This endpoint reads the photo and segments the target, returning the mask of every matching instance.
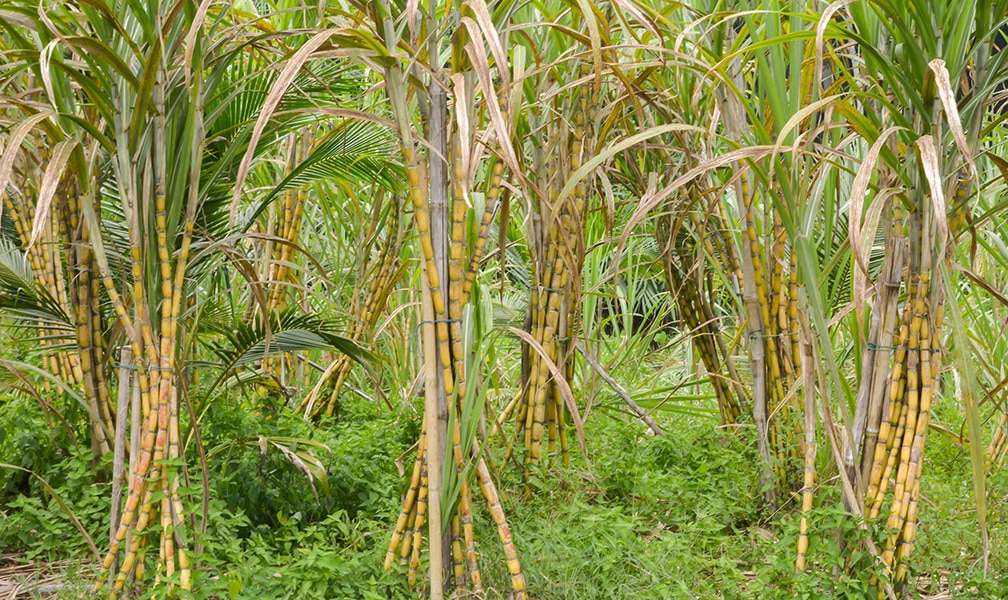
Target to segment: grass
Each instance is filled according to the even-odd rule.
[[[530,588],[540,600],[623,598],[864,598],[868,581],[833,575],[851,553],[835,543],[844,520],[834,481],[820,482],[811,522],[810,571],[798,576],[792,571],[797,528],[796,500],[772,515],[763,510],[754,463],[757,457],[751,428],[734,434],[717,430],[714,421],[689,413],[661,412],[661,423],[670,434],[658,438],[615,410],[597,410],[587,424],[590,465],[574,451],[570,469],[557,468],[535,479],[528,494],[516,469],[505,470],[500,487]],[[280,453],[235,446],[222,451],[210,463],[211,497],[208,527],[196,588],[199,598],[411,598],[401,573],[383,571],[380,566],[405,481],[398,476],[395,459],[408,450],[416,431],[411,419],[379,410],[359,399],[349,401],[338,418],[318,429],[294,417],[265,418],[238,405],[221,404],[208,413],[203,430],[208,448],[243,435],[298,437],[325,444],[332,451],[313,450],[328,470],[329,494],[314,498],[305,476]],[[1008,596],[1008,587],[997,575],[1008,571],[1006,473],[993,473],[990,482],[990,569],[985,579],[968,477],[969,455],[943,435],[931,435],[925,465],[920,538],[912,567],[925,594],[951,589],[956,598],[998,598]],[[61,453],[33,404],[12,399],[0,404],[0,422],[20,424],[0,444],[0,461],[25,460],[47,478],[72,507],[98,544],[107,538],[108,484],[95,480],[88,452]],[[86,546],[55,502],[34,486],[5,471],[0,519],[0,551],[40,564],[63,559],[87,559]],[[482,507],[477,512],[477,543],[488,599],[506,598],[508,589],[496,533]],[[80,577],[71,577],[76,586],[63,590],[61,598],[88,597]],[[955,407],[947,400],[937,410],[944,422],[955,422]],[[193,486],[199,475],[190,471]]]

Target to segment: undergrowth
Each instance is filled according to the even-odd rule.
[[[529,586],[542,600],[622,598],[863,598],[872,593],[873,562],[869,553],[841,547],[841,529],[849,525],[834,480],[819,481],[810,520],[810,569],[801,575],[794,572],[800,500],[792,496],[775,514],[765,511],[754,462],[758,459],[750,428],[731,433],[708,425],[675,428],[675,415],[664,415],[669,434],[655,437],[639,423],[602,412],[587,423],[588,464],[572,442],[571,467],[553,465],[526,488],[517,469],[507,468],[499,485]],[[206,535],[189,534],[203,544],[195,588],[199,598],[413,598],[425,590],[408,591],[402,567],[386,573],[381,567],[389,535],[406,482],[397,472],[396,458],[410,464],[409,446],[416,435],[415,416],[394,415],[359,400],[346,404],[339,417],[316,428],[293,416],[264,417],[242,406],[220,403],[207,412],[202,429],[206,449],[218,451],[208,458],[210,496]],[[1008,590],[996,574],[1008,572],[1006,474],[993,473],[989,482],[990,566],[984,577],[968,473],[969,455],[947,438],[935,434],[930,441],[922,489],[927,507],[921,511],[920,540],[911,565],[921,591],[952,590],[957,598],[1001,598]],[[68,432],[49,428],[37,405],[17,398],[0,404],[0,461],[31,468],[54,488],[101,549],[108,535],[109,465],[95,467],[87,449],[72,449]],[[0,483],[0,550],[40,563],[68,558],[89,559],[88,546],[57,502],[34,479],[6,470]],[[495,530],[484,509],[476,509],[478,550],[488,598],[506,599],[509,586]],[[281,453],[238,439],[301,439],[289,446],[293,451],[309,451],[326,467],[327,485],[311,480]],[[189,447],[190,507],[199,530],[201,483],[198,452]],[[62,597],[89,597],[79,579]],[[844,575],[849,560],[859,561],[861,578]],[[819,469],[830,472],[829,457],[821,453]]]

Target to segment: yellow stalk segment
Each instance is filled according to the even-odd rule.
[[[802,492],[802,508],[795,566],[798,572],[804,571],[807,565],[807,554],[809,546],[808,529],[808,516],[812,508],[813,500],[813,489],[816,474],[815,467],[816,449],[817,451],[816,434],[817,413],[816,408],[816,383],[813,347],[806,327],[801,344],[802,352],[801,361],[795,365],[803,365],[800,369],[803,373],[805,429],[804,434],[804,474]]]
[[[419,495],[419,490],[421,483],[422,466],[424,462],[424,453],[426,449],[426,423],[422,422],[416,457],[409,486],[399,515],[395,524],[383,567],[388,570],[392,565],[398,548],[405,535],[410,513],[414,509],[415,502]]]
[[[414,586],[416,582],[416,572],[420,562],[420,552],[422,543],[423,527],[425,520],[429,487],[428,486],[428,477],[426,461],[425,460],[422,470],[420,487],[417,499],[415,519],[413,526],[412,537],[410,546],[411,550],[408,572],[408,581],[410,586]]]
[[[459,514],[455,513],[451,520],[451,532],[452,542],[451,546],[452,562],[452,570],[455,587],[462,588],[465,584],[465,559],[463,554],[461,538],[462,540],[461,522]]]
[[[909,338],[909,323],[912,318],[909,305],[905,310],[899,325],[899,335],[896,346],[896,353],[889,385],[888,416],[881,421],[865,499],[872,504],[868,514],[870,518],[876,518],[881,505],[888,479],[888,472],[891,468],[887,462],[887,449],[893,447],[893,441],[896,437],[899,425],[902,421],[904,380],[903,375],[905,368]],[[883,467],[887,472],[883,478]]]
[[[489,470],[481,456],[477,461],[477,472],[479,485],[487,504],[491,516],[496,526],[505,554],[515,600],[528,600],[529,597],[525,580],[507,521],[496,489],[491,478]],[[474,440],[474,453],[479,454]]]

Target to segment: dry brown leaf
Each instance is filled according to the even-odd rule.
[[[186,87],[191,89],[192,83],[192,64],[193,54],[195,47],[196,37],[201,29],[204,25],[207,11],[214,0],[203,0],[200,4],[194,17],[190,28],[186,36],[184,44],[185,48],[184,55],[184,71]]]
[[[53,154],[45,170],[39,189],[35,215],[28,247],[29,248],[35,243],[45,224],[58,185],[64,174],[64,170],[74,150],[80,143],[75,140],[67,140],[57,144],[53,150]]]
[[[405,11],[406,15],[406,20],[411,39],[415,38],[416,28],[416,24],[418,13],[419,0],[408,0]]]
[[[822,90],[823,52],[825,31],[834,14],[842,8],[852,3],[857,0],[838,0],[826,8],[823,12],[817,24],[816,30],[815,49],[815,69],[816,85],[818,89]]]
[[[863,254],[860,250],[855,251],[852,244],[852,253],[858,252],[858,267],[854,272],[854,301],[857,307],[859,321],[863,304],[868,295],[876,289],[873,284],[869,290],[868,281],[868,272],[864,267],[868,262],[871,250],[871,243],[864,248]],[[859,233],[862,239],[874,240],[878,227],[882,212],[889,203],[890,198],[901,190],[890,188],[884,192],[877,194],[874,201],[865,213],[864,226]]]
[[[469,120],[468,100],[466,93],[465,75],[461,73],[456,73],[451,75],[455,102],[455,114],[457,127],[459,148],[455,151],[460,156],[464,192],[468,203],[468,196],[472,178],[471,168],[472,162],[471,137],[471,128]]]
[[[925,175],[929,184],[935,221],[938,227],[939,239],[938,238],[939,254],[943,254],[948,235],[947,210],[947,204],[943,190],[940,169],[933,136],[925,135],[917,139],[917,145]]]
[[[479,85],[483,93],[490,116],[492,125],[498,138],[498,143],[508,167],[516,174],[523,172],[518,164],[516,154],[510,138],[510,132],[498,103],[494,100],[498,95],[491,78],[488,58],[482,44],[478,42],[482,37],[480,28],[471,17],[462,17],[461,24],[467,28],[474,42],[465,45],[465,47],[476,72]]]
[[[47,44],[39,54],[39,69],[44,88],[46,91],[46,97],[51,105],[52,99],[58,97],[54,90],[50,63],[52,55],[59,39],[54,39]],[[43,10],[40,5],[40,12]],[[58,107],[53,107],[58,111]]]
[[[969,176],[976,176],[977,170],[973,156],[966,139],[950,79],[945,63],[942,59],[935,58],[928,65],[929,69],[935,74],[936,83],[942,105],[951,131],[961,154],[969,167]]]
[[[637,22],[646,29],[658,40],[664,39],[661,33],[657,27],[654,21],[649,18],[633,0],[615,0],[615,4],[622,10],[632,15]]]
[[[987,157],[988,156],[998,169],[1004,182],[1008,184],[1008,161],[993,153],[993,152],[988,151],[984,153]]]
[[[15,129],[7,140],[8,145],[0,158],[0,197],[5,193],[13,167],[14,162],[25,138],[36,125],[48,117],[53,113],[45,112],[41,112],[27,118]],[[0,215],[2,215],[3,203],[0,201]]]
[[[240,164],[234,185],[229,218],[229,224],[233,225],[236,217],[237,209],[241,196],[241,191],[250,168],[259,141],[265,128],[290,85],[302,67],[311,57],[312,53],[328,41],[336,30],[326,30],[316,34],[305,43],[286,63],[283,69],[271,88],[265,101],[261,112],[255,124],[245,153]]]
[[[476,17],[476,21],[481,29],[497,65],[497,70],[501,80],[501,89],[506,90],[510,89],[510,82],[507,56],[499,34],[494,25],[488,8],[484,0],[470,0],[469,5]],[[496,103],[496,96],[487,99]]]
[[[851,187],[848,214],[848,234],[853,254],[860,270],[866,275],[868,274],[867,260],[861,250],[862,240],[861,219],[865,196],[880,153],[889,137],[901,128],[897,126],[891,126],[882,132],[870,147],[862,161]]]

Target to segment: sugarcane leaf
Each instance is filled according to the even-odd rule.
[[[614,0],[614,7],[633,16],[634,20],[636,21],[657,39],[664,41],[665,37],[655,21],[646,15],[642,9],[638,7],[635,0]]]
[[[989,555],[989,539],[987,526],[986,477],[986,466],[983,448],[983,435],[977,399],[980,395],[972,358],[969,354],[970,343],[969,334],[963,319],[961,309],[957,301],[958,289],[945,261],[940,261],[939,265],[944,291],[953,301],[946,303],[955,349],[954,357],[959,375],[960,391],[968,431],[975,507],[982,540],[984,567],[986,571]]]
[[[53,156],[46,167],[40,187],[33,225],[29,242],[27,247],[31,248],[44,228],[49,215],[51,204],[56,192],[57,185],[64,175],[64,170],[74,150],[78,145],[77,140],[67,140],[57,144],[53,151]]]
[[[79,115],[62,113],[58,116],[75,124],[83,130],[100,144],[106,151],[112,152],[116,149],[114,143],[91,121]]]
[[[963,273],[971,280],[982,288],[1005,307],[1008,308],[1008,296],[1001,292],[995,285],[973,270],[957,264],[953,264],[954,269]]]
[[[101,18],[100,22],[103,24],[111,24],[112,28],[120,35],[135,52],[137,51],[137,47],[131,36],[122,25],[119,19],[104,0],[82,0],[80,3],[82,7],[89,7],[101,13]],[[85,13],[89,12],[85,9]]]
[[[706,133],[705,129],[691,125],[676,123],[656,126],[637,133],[615,142],[588,160],[576,171],[570,177],[565,183],[554,203],[558,205],[568,198],[578,184],[591,174],[594,170],[614,156],[649,139],[672,132],[683,132]]]
[[[485,0],[469,0],[468,6],[473,12],[476,21],[485,38],[497,65],[497,71],[501,80],[500,84],[502,90],[510,90],[510,84],[507,54],[502,43],[500,34],[495,27]],[[488,97],[488,102],[496,102],[495,97]]]
[[[152,104],[152,93],[160,70],[162,58],[161,52],[162,44],[152,44],[148,54],[143,62],[142,78],[134,84],[136,88],[132,113],[132,120],[129,130],[129,145],[132,150],[137,144],[139,139],[146,129],[143,125],[151,118],[147,108]]]
[[[969,174],[974,177],[977,173],[977,168],[963,128],[959,111],[945,61],[937,57],[928,63],[928,67],[933,73],[945,115],[954,139],[963,158],[969,166]]]
[[[810,239],[805,235],[799,235],[796,240],[796,246],[801,286],[800,291],[804,291],[809,310],[809,317],[820,356],[826,359],[826,371],[830,376],[835,390],[843,395],[846,402],[842,403],[845,424],[853,423],[848,406],[854,394],[846,378],[841,376],[834,348],[830,341],[825,302],[818,284],[818,275],[821,271]],[[828,392],[828,387],[823,386],[823,393]],[[852,443],[847,447],[853,447]]]
[[[601,83],[601,76],[603,65],[601,47],[602,47],[601,30],[599,23],[596,5],[592,2],[588,0],[576,0],[579,8],[588,29],[595,75],[595,87],[598,88]],[[608,24],[604,24],[608,29]]]
[[[214,0],[201,0],[184,41],[184,48],[183,62],[186,88],[192,88],[193,70],[193,55],[196,48],[197,38],[205,23],[207,12]]]
[[[485,104],[502,153],[505,161],[514,174],[520,174],[524,172],[519,166],[516,151],[511,141],[510,131],[504,117],[504,113],[498,103],[494,100],[498,95],[491,78],[489,63],[483,45],[479,42],[481,35],[479,25],[468,17],[463,17],[459,23],[467,28],[474,41],[466,45],[465,48],[476,71],[478,85],[482,91],[484,96],[488,100]],[[502,71],[507,70],[505,66],[501,65],[498,70]]]
[[[933,207],[933,217],[938,227],[939,239],[938,237],[939,256],[943,255],[949,232],[948,225],[947,207],[938,160],[934,137],[930,135],[924,135],[917,139],[917,145],[923,169],[930,188],[930,196]]]
[[[740,148],[715,158],[702,162],[677,178],[663,189],[654,194],[642,199],[625,226],[617,244],[616,257],[620,256],[635,226],[641,222],[647,215],[651,211],[662,204],[672,194],[695,179],[710,171],[742,160],[760,158],[774,153],[776,146],[763,145]],[[789,152],[788,149],[781,152]]]
[[[863,206],[872,175],[876,172],[876,165],[880,152],[891,135],[900,130],[898,126],[891,126],[881,133],[870,146],[860,165],[851,187],[848,214],[848,234],[853,254],[858,266],[865,275],[869,274],[867,260],[862,249],[862,231],[861,222],[863,211]],[[884,203],[877,199],[875,204],[879,206],[878,211]],[[874,240],[875,231],[871,230],[869,239]]]
[[[124,61],[102,41],[92,37],[78,36],[63,37],[64,42],[84,54],[90,55],[98,59],[99,64],[105,64],[113,68],[130,86],[135,87],[139,86],[139,81]]]
[[[823,67],[824,41],[826,31],[835,13],[847,5],[857,0],[834,0],[822,13],[816,26],[815,45],[815,79],[817,87],[821,88]]]
[[[25,118],[11,134],[7,141],[7,145],[0,159],[0,195],[5,194],[15,160],[25,138],[37,124],[54,114],[50,112],[40,112]],[[3,203],[0,201],[0,215],[2,215]]]

